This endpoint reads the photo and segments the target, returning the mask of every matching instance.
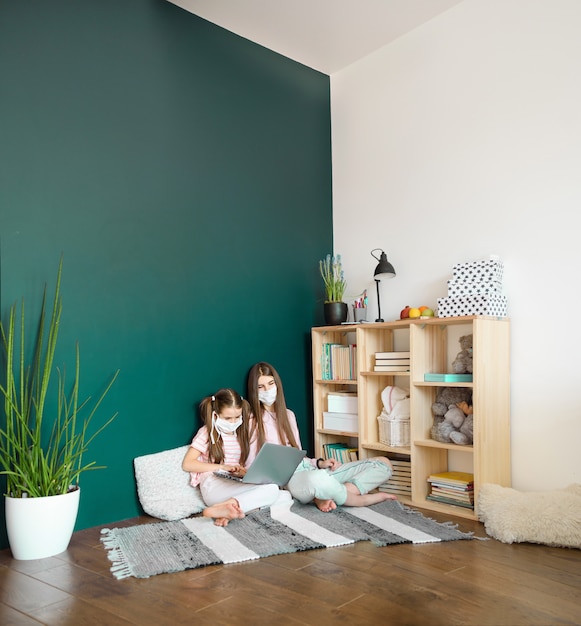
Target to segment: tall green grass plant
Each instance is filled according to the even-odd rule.
[[[13,497],[39,497],[64,494],[78,486],[80,475],[87,470],[102,469],[95,461],[86,462],[84,458],[92,442],[116,417],[116,413],[98,427],[92,427],[93,420],[98,409],[119,374],[117,370],[96,402],[89,397],[79,402],[80,358],[79,346],[77,342],[74,375],[71,386],[67,390],[66,371],[54,366],[54,359],[60,325],[62,302],[60,290],[63,261],[61,256],[50,317],[47,321],[47,287],[45,286],[39,319],[32,345],[32,361],[27,361],[28,338],[25,331],[25,304],[23,298],[19,310],[16,303],[10,309],[7,329],[0,321],[0,330],[4,349],[3,374],[0,388],[4,401],[5,426],[0,429],[0,473],[7,476],[6,495]],[[50,383],[56,370],[56,389]],[[50,391],[54,392],[47,406]]]

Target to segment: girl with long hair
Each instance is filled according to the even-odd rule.
[[[293,498],[303,503],[313,502],[322,512],[330,512],[339,505],[352,506],[366,506],[390,499],[396,499],[394,495],[383,492],[369,493],[388,480],[392,473],[391,462],[385,457],[374,457],[369,459],[342,464],[334,459],[304,459],[289,481],[287,487]],[[302,448],[295,414],[286,405],[281,378],[273,366],[265,362],[258,362],[249,371],[247,382],[247,394],[252,410],[252,436],[259,450],[265,442]]]
[[[232,389],[221,389],[211,396],[204,398],[200,404],[200,413],[204,424],[195,435],[182,463],[183,470],[191,473],[191,486],[199,485],[202,497],[207,506],[203,511],[203,516],[214,518],[216,526],[226,526],[231,519],[243,518],[248,511],[273,504],[279,498],[279,490],[276,484],[256,485],[248,485],[217,476],[214,472],[221,470],[242,478],[246,472],[246,465],[256,456],[256,447],[251,445],[249,431],[250,404]]]

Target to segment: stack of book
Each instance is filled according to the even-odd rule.
[[[411,498],[411,462],[409,461],[390,459],[393,469],[393,473],[389,480],[378,487],[378,490],[381,491]]]
[[[357,377],[357,353],[355,344],[346,345],[333,343],[323,343],[321,351],[321,367],[323,380],[355,380]]]
[[[345,463],[358,460],[358,451],[357,447],[353,447],[345,443],[330,443],[328,444],[323,444],[323,450],[324,458],[327,459],[333,458],[342,463]]]
[[[455,505],[467,508],[474,509],[474,478],[473,473],[452,471],[431,474],[428,478],[430,485],[430,492],[427,496],[428,500],[442,503]]]
[[[410,372],[410,351],[399,351],[397,352],[379,352],[375,353],[375,360],[374,371],[389,372]]]

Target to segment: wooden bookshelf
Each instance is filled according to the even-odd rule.
[[[423,508],[477,520],[478,492],[483,483],[495,483],[506,487],[511,485],[510,446],[510,378],[509,357],[510,323],[508,319],[479,316],[412,320],[312,328],[314,426],[316,455],[321,456],[323,443],[344,442],[357,445],[361,459],[380,455],[397,458],[410,458],[412,481],[411,497],[399,497],[402,502]],[[430,437],[433,420],[431,409],[438,387],[471,387],[474,418],[474,443],[469,446],[439,443]],[[410,430],[410,445],[405,447],[388,446],[380,442],[377,419],[382,409],[381,392],[388,384],[409,388],[411,409]],[[457,469],[474,473],[475,510],[428,501],[429,485],[427,479],[430,474]],[[321,349],[324,342],[357,343],[357,380],[324,381],[321,376]],[[358,392],[358,432],[340,432],[324,430],[322,420],[323,412],[327,410],[328,393],[345,390]],[[451,362],[460,350],[459,336],[473,334],[473,382],[424,382],[424,374],[450,372]],[[410,372],[392,373],[373,371],[375,352],[410,350]]]

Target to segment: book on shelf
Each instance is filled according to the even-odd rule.
[[[405,365],[409,366],[411,362],[410,359],[384,359],[376,358],[375,363],[375,365]]]
[[[437,495],[430,494],[426,496],[427,500],[441,503],[445,504],[458,506],[470,509],[474,509],[474,505],[470,503],[462,502],[454,500]]]
[[[474,498],[473,492],[472,490],[463,492],[456,490],[457,491],[442,488],[432,485],[431,492],[429,492],[433,495],[439,495],[443,497],[460,501],[469,502],[473,502]]]
[[[451,486],[444,483],[436,483],[432,482],[430,484],[432,491],[437,492],[448,493],[452,495],[456,495],[462,497],[472,497],[474,489],[473,490],[473,485],[471,485],[464,487]]]
[[[447,472],[442,472],[430,474],[428,478],[429,483],[435,482],[447,484],[464,486],[473,485],[474,479],[474,475],[468,472],[452,471],[445,471]]]
[[[347,345],[334,343],[323,343],[321,347],[321,380],[355,380],[357,377],[357,352],[355,343]]]
[[[337,460],[342,463],[358,460],[358,449],[345,443],[330,443],[328,444],[323,444],[323,452],[324,458],[329,459],[331,458]]]
[[[411,355],[410,351],[394,351],[390,352],[375,352],[375,359],[394,359],[405,358],[410,359]]]
[[[410,372],[410,365],[374,365],[374,371],[387,372]]]

